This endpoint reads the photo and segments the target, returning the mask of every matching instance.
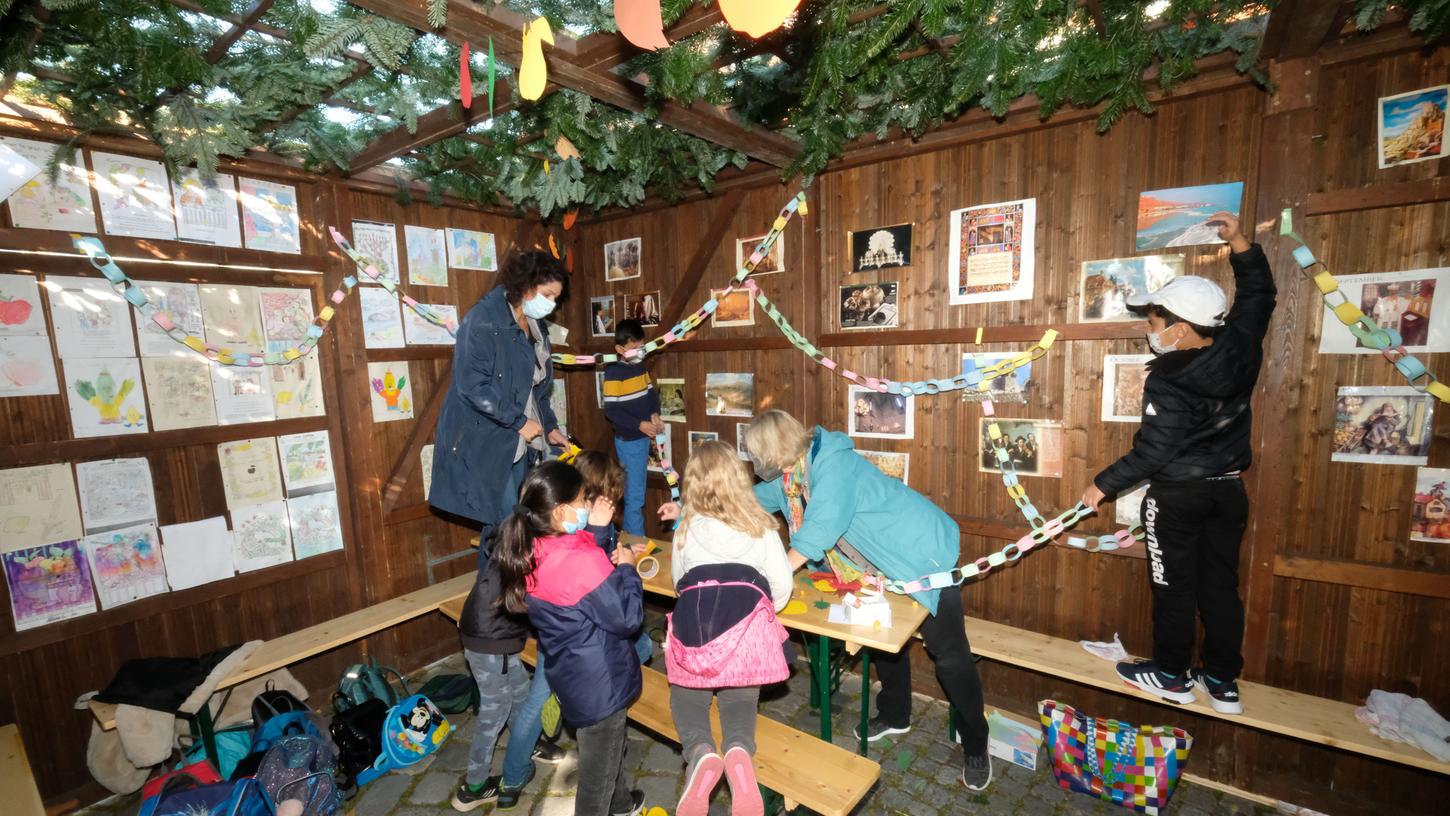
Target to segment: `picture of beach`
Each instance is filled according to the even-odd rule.
[[[1140,251],[1165,248],[1224,243],[1219,237],[1217,225],[1209,223],[1214,213],[1224,211],[1239,217],[1244,186],[1242,182],[1227,183],[1148,191],[1140,194],[1137,220],[1136,249]]]
[[[605,282],[614,282],[641,277],[641,238],[637,237],[604,244]]]
[[[1131,321],[1139,319],[1128,310],[1126,301],[1136,294],[1153,292],[1175,277],[1183,274],[1185,259],[1183,255],[1153,255],[1138,257],[1088,261],[1081,265],[1081,292],[1079,322],[1096,322]]]
[[[705,393],[707,416],[753,416],[755,400],[754,389],[754,375],[750,373],[707,373]]]
[[[1398,165],[1443,158],[1447,153],[1445,126],[1447,108],[1450,104],[1450,85],[1444,85],[1379,99],[1378,124],[1379,168],[1383,169]]]

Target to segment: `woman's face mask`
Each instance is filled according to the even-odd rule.
[[[533,319],[542,319],[551,314],[555,307],[555,301],[537,291],[534,295],[523,303],[521,308],[524,315]]]

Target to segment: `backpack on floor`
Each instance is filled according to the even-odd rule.
[[[238,762],[231,778],[235,779],[255,775],[269,750],[282,739],[294,736],[304,736],[317,741],[335,760],[338,752],[325,724],[318,715],[309,710],[283,713],[272,717],[257,728],[253,736],[250,750],[245,758]]]
[[[426,697],[414,694],[388,710],[382,729],[382,752],[373,766],[359,773],[356,782],[361,786],[389,771],[414,764],[438,750],[451,732],[452,727],[440,710]]]
[[[330,739],[325,742],[313,735],[294,734],[278,739],[266,752],[256,772],[256,783],[267,797],[273,813],[284,801],[297,800],[302,804],[302,816],[333,816],[340,808],[343,798],[333,777],[337,766],[337,754]]]
[[[351,665],[343,673],[333,699],[335,711],[342,711],[372,699],[380,700],[388,707],[396,705],[401,698],[409,695],[407,683],[400,673],[391,668],[378,666],[376,660],[370,659],[368,663]],[[395,676],[403,693],[398,693],[388,679],[389,674]]]
[[[309,706],[287,690],[275,690],[273,681],[268,681],[265,689],[254,698],[251,707],[253,726],[258,729],[267,721],[280,714],[312,710]]]
[[[382,753],[382,740],[384,723],[390,709],[381,701],[373,699],[339,712],[334,716],[330,728],[331,735],[339,750],[337,781],[348,794],[356,790],[358,775],[376,764]]]
[[[436,675],[420,688],[419,693],[431,701],[445,714],[458,714],[470,710],[477,716],[481,700],[477,684],[471,675],[463,674]]]
[[[158,792],[142,801],[138,816],[272,816],[266,801],[254,779],[244,779],[239,781],[205,784],[189,774],[179,773],[170,776]]]

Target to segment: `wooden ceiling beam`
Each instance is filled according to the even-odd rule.
[[[1260,49],[1261,59],[1287,60],[1313,55],[1335,32],[1334,25],[1341,9],[1342,0],[1282,0],[1270,13]]]
[[[610,70],[643,52],[621,35],[602,32],[590,35],[578,41],[577,63],[594,70]],[[693,36],[725,22],[717,3],[709,7],[695,5],[664,31],[667,39],[671,44]]]
[[[253,0],[252,4],[241,17],[239,21],[233,24],[230,30],[217,37],[204,56],[206,62],[213,65],[220,61],[228,52],[232,46],[264,16],[272,7],[276,0]]]
[[[473,96],[470,109],[465,110],[459,103],[451,102],[418,118],[415,130],[410,132],[402,125],[376,138],[350,160],[350,173],[360,172],[376,166],[416,148],[463,133],[472,125],[490,118],[488,96],[486,92]],[[511,81],[500,77],[496,91],[496,102],[491,118],[498,118],[516,108]]]

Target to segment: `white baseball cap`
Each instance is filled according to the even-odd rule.
[[[1182,276],[1171,279],[1167,284],[1150,293],[1133,295],[1127,299],[1127,306],[1137,312],[1151,305],[1157,305],[1181,319],[1194,325],[1210,328],[1224,325],[1224,317],[1228,309],[1227,297],[1221,287],[1212,281],[1198,276]]]

